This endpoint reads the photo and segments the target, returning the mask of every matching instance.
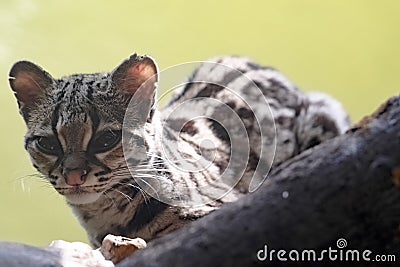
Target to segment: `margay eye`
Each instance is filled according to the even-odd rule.
[[[43,137],[37,137],[36,142],[38,149],[42,152],[46,154],[55,155],[59,155],[62,151],[58,139],[55,137],[47,137],[41,136]]]
[[[107,132],[100,133],[94,140],[90,145],[90,149],[95,153],[102,153],[107,151],[113,148],[120,142],[121,138],[121,131],[105,131]]]

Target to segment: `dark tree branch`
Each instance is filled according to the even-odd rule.
[[[275,169],[261,188],[236,202],[225,206],[209,215],[178,231],[150,243],[148,248],[123,261],[118,267],[173,266],[248,266],[260,264],[255,254],[267,244],[270,249],[327,249],[331,247],[337,249],[336,242],[339,238],[345,238],[348,243],[347,249],[370,250],[375,254],[394,254],[400,262],[399,248],[400,194],[400,97],[393,97],[374,114],[368,117],[347,133],[303,153]],[[344,265],[342,261],[330,264]]]
[[[25,266],[52,267],[62,267],[61,262],[60,255],[56,252],[50,251],[43,249],[21,244],[13,243],[0,243],[0,266],[15,267]]]

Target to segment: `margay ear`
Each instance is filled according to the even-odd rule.
[[[49,74],[40,67],[31,62],[27,61],[20,61],[15,63],[11,69],[9,75],[9,82],[12,90],[13,90],[18,102],[22,114],[26,119],[30,109],[36,102],[39,96],[43,94],[50,87],[54,80]]]
[[[138,90],[142,86],[143,86],[140,90],[141,96],[151,100],[154,96],[155,90],[157,86],[158,78],[158,70],[157,66],[155,62],[151,57],[147,56],[137,56],[137,54],[133,54],[130,58],[126,60],[113,71],[111,75],[112,82],[117,89],[124,94],[130,97],[134,95]]]

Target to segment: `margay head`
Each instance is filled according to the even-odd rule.
[[[45,176],[59,193],[65,196],[68,202],[72,204],[84,204],[94,202],[108,189],[118,182],[115,178],[121,170],[126,173],[127,169],[123,153],[122,140],[122,128],[125,112],[129,101],[142,85],[141,96],[142,100],[154,104],[155,87],[158,80],[158,73],[156,64],[149,56],[140,57],[135,54],[125,61],[110,73],[78,74],[55,79],[40,67],[28,61],[17,62],[10,71],[10,84],[18,101],[20,112],[24,119],[27,127],[27,132],[25,138],[25,148],[29,153],[34,167]],[[144,154],[137,157],[143,158]]]

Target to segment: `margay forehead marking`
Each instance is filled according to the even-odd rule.
[[[99,95],[107,96],[107,89],[109,88],[109,84],[108,74],[82,74],[67,76],[57,81],[57,87],[54,92],[54,99],[57,104],[55,108],[56,112],[58,112],[59,122],[62,125],[66,124],[72,121],[83,122],[87,121],[88,111],[93,106],[94,98]]]
[[[64,127],[58,127],[57,130],[58,138],[60,142],[64,152],[81,151],[86,151],[93,134],[93,128],[90,120],[85,123],[71,123]]]
[[[29,129],[27,136],[36,135],[44,136],[58,133],[60,129],[69,125],[72,123],[98,125],[100,130],[109,128],[112,129],[121,129],[124,112],[124,100],[112,86],[109,73],[99,73],[95,74],[79,74],[67,76],[60,79],[56,80],[50,93],[35,111]]]

